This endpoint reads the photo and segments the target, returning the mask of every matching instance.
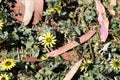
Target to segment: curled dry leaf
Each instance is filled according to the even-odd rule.
[[[98,20],[101,27],[100,28],[100,33],[101,33],[100,37],[103,42],[105,42],[108,36],[108,30],[109,22],[107,17],[106,16],[105,9],[101,2],[97,0],[95,0],[96,5],[96,9],[98,13]]]
[[[16,1],[15,6],[13,10],[15,14],[14,18],[21,22],[23,22],[24,25],[28,25],[31,20],[32,19],[33,19],[32,22],[33,20],[32,24],[36,24],[40,22],[38,21],[41,21],[41,19],[43,11],[44,0],[17,0],[17,3]]]
[[[91,38],[95,33],[97,31],[93,30],[91,30],[85,34],[77,39],[76,41],[73,41],[55,50],[51,52],[46,54],[48,57],[55,57],[62,54],[63,53],[64,53],[69,50],[85,42]]]
[[[40,20],[41,22],[41,19],[43,11],[44,0],[34,0],[34,15],[32,24],[37,24]]]
[[[34,9],[34,0],[25,0],[25,11],[23,19],[23,24],[26,25],[29,23],[32,17]]]
[[[72,78],[75,74],[79,68],[82,62],[82,60],[81,60],[76,63],[75,64],[68,73],[63,80],[71,80]]]
[[[21,2],[16,2],[13,9],[14,13],[14,18],[19,21],[22,22],[23,20],[25,7],[23,3]]]

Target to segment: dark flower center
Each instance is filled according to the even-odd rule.
[[[52,41],[51,38],[47,38],[46,40],[47,42],[51,42]]]
[[[117,61],[115,61],[114,64],[116,67],[119,67],[120,63]]]
[[[12,62],[8,61],[4,64],[7,66],[11,65],[11,63]]]
[[[88,67],[89,65],[89,63],[85,63],[84,66],[84,67]]]
[[[4,78],[3,76],[1,80],[6,80],[5,76]]]

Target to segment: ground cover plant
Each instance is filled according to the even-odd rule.
[[[0,0],[0,80],[120,80],[120,15],[120,0]]]

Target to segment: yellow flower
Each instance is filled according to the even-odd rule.
[[[48,10],[47,13],[48,15],[52,15],[56,13],[56,10],[53,8],[52,8]]]
[[[48,34],[47,32],[45,36],[43,36],[42,43],[45,47],[47,46],[50,47],[54,47],[52,46],[56,44],[56,41],[55,36],[53,36],[49,31]]]
[[[87,59],[88,60],[83,60],[83,62],[80,68],[82,72],[84,69],[86,71],[87,70],[89,66],[92,62],[91,60]]]
[[[3,70],[9,70],[15,66],[16,65],[14,60],[12,59],[6,59],[2,61],[1,66]]]
[[[1,74],[0,76],[0,80],[9,80],[9,79],[8,75],[4,74]]]
[[[0,20],[0,30],[2,30],[3,24],[4,24],[2,20]]]
[[[57,4],[55,8],[54,8],[59,15],[61,12],[62,6],[58,5]]]
[[[116,70],[120,69],[120,60],[116,59],[115,59],[111,61],[110,64],[113,69]]]

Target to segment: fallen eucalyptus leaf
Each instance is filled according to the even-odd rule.
[[[23,21],[22,21],[24,25],[28,25],[28,24],[30,21],[32,17],[34,10],[34,0],[25,0],[25,10],[24,14]]]
[[[95,30],[91,30],[85,34],[77,39],[76,41],[73,41],[55,50],[51,52],[46,54],[48,57],[55,57],[62,54],[63,53],[81,44],[85,42],[91,38],[96,32]]]
[[[42,60],[35,58],[37,57],[24,57],[23,60],[25,62],[38,62]]]
[[[40,20],[41,22],[41,19],[43,11],[44,0],[34,0],[34,15],[32,24],[37,24]]]
[[[98,20],[101,27],[100,30],[101,36],[100,34],[101,41],[105,42],[108,36],[108,30],[109,22],[107,17],[106,16],[105,9],[101,2],[97,0],[95,0],[96,5],[96,9],[98,13]]]
[[[82,62],[82,60],[81,60],[76,63],[75,64],[65,77],[63,80],[71,80],[72,78],[79,68]]]

